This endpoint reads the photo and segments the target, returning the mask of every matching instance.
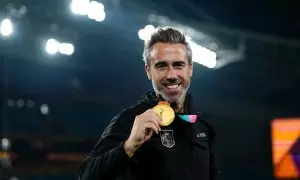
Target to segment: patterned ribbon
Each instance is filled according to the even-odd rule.
[[[181,119],[187,122],[191,123],[195,123],[197,119],[197,115],[178,115]]]

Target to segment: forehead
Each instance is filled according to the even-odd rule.
[[[179,44],[181,43],[176,44],[162,43],[156,43],[153,47],[150,55],[151,57],[151,61],[166,60],[187,60],[186,48],[184,44]]]

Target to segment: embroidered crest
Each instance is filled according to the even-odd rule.
[[[175,141],[174,137],[173,130],[161,130],[160,135],[161,140],[162,144],[166,147],[171,148],[175,145]]]

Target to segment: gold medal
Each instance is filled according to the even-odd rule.
[[[170,125],[173,121],[175,117],[175,113],[173,109],[171,108],[170,104],[166,101],[160,101],[154,108],[153,106],[153,110],[161,117],[163,125],[166,126]]]

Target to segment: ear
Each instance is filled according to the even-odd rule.
[[[189,69],[188,70],[189,72],[188,73],[190,77],[192,77],[193,71],[193,63],[189,64]]]
[[[151,80],[151,74],[149,65],[146,63],[145,65],[145,69],[148,79]]]

